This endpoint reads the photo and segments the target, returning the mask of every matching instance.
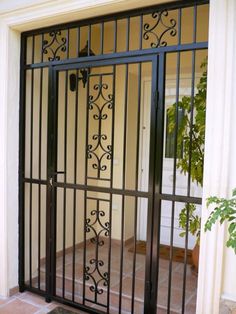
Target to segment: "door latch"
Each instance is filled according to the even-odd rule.
[[[54,177],[60,174],[65,174],[65,171],[55,171],[57,172],[52,172],[49,179],[49,183],[52,188],[53,185],[53,181]]]

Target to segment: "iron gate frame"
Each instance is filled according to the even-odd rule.
[[[156,274],[155,270],[152,266],[153,245],[152,244],[153,232],[152,230],[153,226],[152,222],[155,216],[154,211],[159,211],[159,207],[154,208],[153,204],[154,202],[153,196],[156,194],[154,181],[155,171],[155,160],[163,157],[156,158],[155,148],[156,138],[156,120],[158,119],[159,123],[164,123],[163,110],[163,106],[162,102],[165,98],[157,95],[163,95],[164,91],[164,78],[165,58],[164,54],[158,55],[152,54],[152,55],[133,57],[122,57],[118,59],[114,59],[100,60],[92,62],[83,62],[67,65],[58,65],[52,68],[49,77],[51,76],[52,87],[49,96],[51,99],[51,107],[49,111],[48,121],[55,121],[49,125],[52,127],[48,133],[49,148],[48,153],[48,165],[51,164],[52,166],[48,168],[48,182],[53,178],[55,173],[58,171],[56,163],[57,151],[57,102],[58,80],[58,73],[61,71],[78,70],[84,68],[93,68],[105,66],[137,64],[145,62],[151,62],[152,66],[151,116],[152,118],[150,134],[150,152],[149,187],[147,192],[132,190],[128,190],[124,187],[121,189],[109,187],[100,187],[83,184],[63,183],[53,180],[53,184],[47,184],[48,206],[53,212],[47,211],[47,221],[49,222],[51,233],[47,235],[46,279],[47,281],[46,298],[48,302],[54,300],[75,306],[74,302],[64,301],[64,299],[55,295],[55,278],[56,274],[55,267],[55,241],[56,237],[55,222],[56,197],[54,192],[56,188],[68,188],[86,191],[104,192],[111,195],[115,194],[118,195],[140,197],[148,198],[148,219],[147,226],[151,226],[150,230],[147,234],[147,251],[145,264],[146,272],[144,304],[145,309],[145,313],[152,313],[151,308],[155,309],[156,299],[156,288],[152,279]],[[87,307],[76,303],[76,307],[82,310],[89,311],[92,313],[104,313]]]
[[[185,51],[194,51],[208,49],[208,42],[196,42],[189,44],[179,44],[170,46],[139,50],[113,53],[112,54],[83,57],[49,62],[41,62],[33,64],[26,64],[26,36],[40,34],[43,32],[76,26],[80,26],[113,20],[116,18],[129,17],[146,13],[150,13],[154,10],[169,9],[180,9],[210,2],[207,0],[188,0],[164,4],[107,15],[39,29],[22,33],[21,38],[21,58],[20,81],[20,121],[19,125],[20,129],[19,150],[19,287],[21,292],[28,290],[45,296],[46,301],[56,300],[68,305],[76,306],[73,302],[63,300],[52,295],[53,280],[52,276],[47,275],[47,288],[45,293],[33,287],[26,287],[24,276],[24,263],[25,259],[24,254],[24,184],[28,180],[24,178],[25,120],[25,74],[27,69],[44,68],[49,68],[49,91],[48,100],[49,116],[54,116],[55,111],[56,94],[51,92],[56,85],[57,79],[56,72],[64,70],[75,69],[85,67],[93,67],[93,65],[111,65],[115,62],[123,64],[129,59],[134,63],[142,62],[142,60],[149,61],[156,63],[157,72],[153,73],[157,84],[155,95],[152,93],[152,100],[156,105],[156,110],[155,121],[155,138],[155,146],[163,147],[164,100],[165,80],[165,59],[167,53],[179,53]],[[196,204],[201,204],[201,198],[188,196],[163,194],[161,190],[163,151],[162,147],[161,152],[155,160],[155,164],[153,170],[150,175],[153,179],[153,197],[152,214],[148,219],[148,223],[154,221],[159,222],[152,226],[153,228],[151,235],[148,260],[152,260],[150,264],[149,275],[150,281],[146,280],[145,299],[145,313],[155,313],[156,307],[157,292],[158,266],[158,254],[160,239],[160,226],[161,201],[166,200],[178,202],[192,202]],[[46,250],[48,269],[52,269],[53,264],[52,251],[49,244],[52,235],[48,233]],[[53,218],[47,209],[46,230],[53,224]],[[52,175],[47,175],[47,180],[41,180],[47,187],[47,195],[51,194],[49,181]],[[47,207],[51,207],[51,199],[47,197]],[[104,313],[97,310],[89,309],[91,313]],[[87,307],[80,306],[79,308],[86,311]],[[118,193],[118,190],[114,189],[111,193]],[[51,157],[49,156],[52,151],[48,154],[48,162]],[[30,183],[34,183],[34,179],[31,179]],[[149,297],[151,302],[146,303]]]

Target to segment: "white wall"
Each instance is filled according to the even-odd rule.
[[[19,133],[16,129],[19,125],[19,112],[18,108],[19,100],[19,78],[15,74],[15,68],[18,68],[18,58],[9,60],[9,76],[8,78],[15,87],[14,89],[8,89],[7,128],[7,220],[8,236],[7,244],[8,246],[8,265],[9,287],[15,287],[15,275],[18,268],[17,262],[12,258],[18,250],[18,228],[16,227],[18,223],[18,214],[16,214],[16,208],[18,208],[18,162],[19,158],[18,147],[19,137]],[[20,34],[16,32],[10,34],[10,41],[12,42],[11,49],[15,51],[15,55],[19,55],[20,51],[19,41],[20,37]]]
[[[235,137],[236,131],[236,101],[235,84],[236,62],[236,2],[233,0],[211,0],[210,5],[209,47],[208,52],[208,86],[207,103],[206,126],[206,142],[203,196],[202,225],[203,228],[211,209],[207,210],[205,200],[208,196],[213,195],[224,197],[230,197],[232,188],[236,186],[236,169],[235,165],[236,155]],[[225,247],[226,226],[222,226],[216,225],[211,232],[201,233],[200,270],[198,283],[198,298],[197,313],[219,313],[219,304],[221,296],[236,301],[236,257],[231,250]]]

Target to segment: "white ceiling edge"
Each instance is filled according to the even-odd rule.
[[[13,0],[0,0],[0,15],[8,13],[29,7],[34,7],[32,6],[40,5],[44,4],[48,2],[52,2],[52,0]]]
[[[9,9],[3,13],[1,9],[1,5],[8,0],[0,0],[0,17],[7,21],[7,24],[19,31],[25,31],[48,26],[94,17],[132,9],[139,8],[144,6],[144,0],[69,0],[34,0],[33,4],[32,6],[32,1],[28,0],[10,0],[8,6],[5,6],[5,10]],[[173,0],[145,0],[145,6],[157,5],[163,3],[173,2]],[[13,6],[14,2],[18,4],[14,8]],[[40,23],[38,22],[40,17]]]

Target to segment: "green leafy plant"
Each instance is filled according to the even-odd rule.
[[[181,211],[179,215],[179,225],[182,229],[186,229],[187,223],[187,221],[189,221],[189,225],[188,229],[191,234],[196,236],[197,242],[198,245],[200,240],[200,236],[201,218],[194,212],[196,212],[196,208],[195,204],[190,204],[186,203],[184,207]],[[182,237],[184,237],[186,233],[186,231],[184,231],[179,234]]]
[[[205,135],[205,123],[206,103],[207,81],[207,58],[200,64],[203,71],[198,84],[196,93],[194,97],[188,96],[184,96],[178,103],[174,103],[167,111],[168,119],[168,132],[177,135],[177,149],[176,156],[178,156],[177,167],[181,172],[185,174],[189,173],[191,180],[201,186],[203,183],[204,149]],[[199,244],[201,219],[196,213],[196,205],[186,203],[179,215],[179,226],[186,230],[187,225],[187,221],[189,222],[188,227],[189,232],[197,237],[197,241]],[[177,123],[177,116],[180,109],[182,112],[182,119]],[[180,236],[184,237],[187,231],[183,231]],[[194,116],[192,113],[194,107]]]
[[[231,247],[234,251],[236,255],[236,190],[235,188],[232,192],[232,198],[228,199],[224,198],[213,197],[209,197],[207,200],[207,207],[214,204],[215,206],[213,210],[210,214],[206,222],[204,227],[205,231],[211,231],[212,228],[214,224],[219,220],[220,224],[224,223],[225,221],[229,222],[228,231],[229,237],[226,243],[227,247]]]

